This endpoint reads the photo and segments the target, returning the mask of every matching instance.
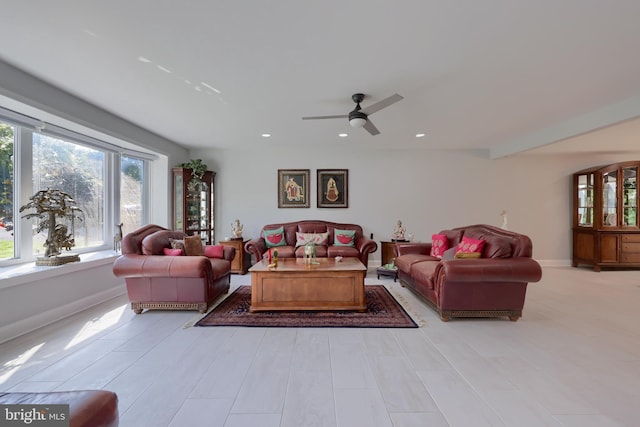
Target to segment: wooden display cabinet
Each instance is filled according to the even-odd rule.
[[[638,205],[637,182],[640,161],[630,161],[591,168],[576,172],[573,176],[573,248],[572,265],[576,267],[582,264],[591,265],[595,271],[599,271],[604,267],[640,267],[640,230],[638,222]]]
[[[201,181],[193,177],[191,168],[173,168],[173,229],[181,231],[189,235],[200,235],[204,244],[213,245],[215,241],[214,214],[214,181],[215,173],[211,171],[206,171]]]

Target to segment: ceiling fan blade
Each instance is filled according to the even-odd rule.
[[[367,120],[367,121],[363,127],[366,130],[372,135],[376,135],[380,133],[378,129],[373,124],[370,120]]]
[[[329,116],[318,116],[302,117],[302,120],[306,120],[325,119],[331,119],[344,118],[348,118],[348,115],[333,115]]]
[[[403,95],[395,94],[367,107],[360,110],[362,113],[369,115],[384,108],[393,104],[403,99]]]

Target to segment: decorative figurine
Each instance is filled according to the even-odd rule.
[[[68,251],[75,245],[74,236],[74,230],[75,218],[82,220],[82,210],[76,206],[75,202],[70,195],[59,190],[48,189],[39,191],[30,198],[30,202],[20,208],[20,212],[33,208],[35,212],[24,214],[23,218],[31,218],[36,217],[40,219],[38,226],[35,232],[39,233],[48,228],[48,234],[44,244],[45,248],[45,254],[36,258],[36,265],[54,266],[76,261],[80,261],[79,255],[74,254],[61,255],[62,247]],[[70,224],[71,228],[70,234],[67,226],[63,223],[57,223],[57,218]]]
[[[507,216],[507,212],[508,211],[504,210],[499,214],[502,216],[503,222],[501,226],[502,229],[507,230],[508,230]]]
[[[123,223],[119,223],[121,224],[116,224],[116,232],[114,236],[114,251],[119,252],[121,249],[121,244],[123,237],[123,233],[122,229]]]
[[[405,233],[406,229],[403,227],[402,222],[401,220],[398,220],[396,226],[392,235],[392,240],[399,241],[404,241],[405,239]]]
[[[231,225],[233,239],[238,240],[242,240],[243,225],[240,223],[239,219],[236,219]]]

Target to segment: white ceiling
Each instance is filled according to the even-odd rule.
[[[494,158],[544,146],[529,152],[638,152],[640,105],[640,1],[634,0],[408,0],[326,1],[84,0],[0,0],[3,22],[0,26],[0,59],[88,101],[189,148],[275,146],[307,146],[381,148],[488,149]],[[346,119],[303,121],[302,116],[347,114],[354,107],[350,96],[357,91],[367,94],[363,107],[399,92],[405,99],[369,117],[382,133],[373,137],[362,129],[350,128]]]

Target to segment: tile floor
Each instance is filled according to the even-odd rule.
[[[593,272],[587,269],[544,268],[542,282],[530,285],[523,318],[514,323],[504,319],[464,319],[442,323],[431,309],[388,277],[377,280],[374,272],[368,275],[367,284],[384,283],[423,325],[420,329],[260,328],[223,327],[205,328],[187,327],[200,316],[194,312],[149,312],[134,316],[123,296],[9,342],[0,345],[0,391],[37,391],[102,388],[118,392],[121,426],[195,426],[256,427],[284,426],[397,427],[447,426],[464,427],[501,426],[631,427],[639,425],[640,377],[640,271]],[[233,276],[232,287],[250,282],[250,276]]]

